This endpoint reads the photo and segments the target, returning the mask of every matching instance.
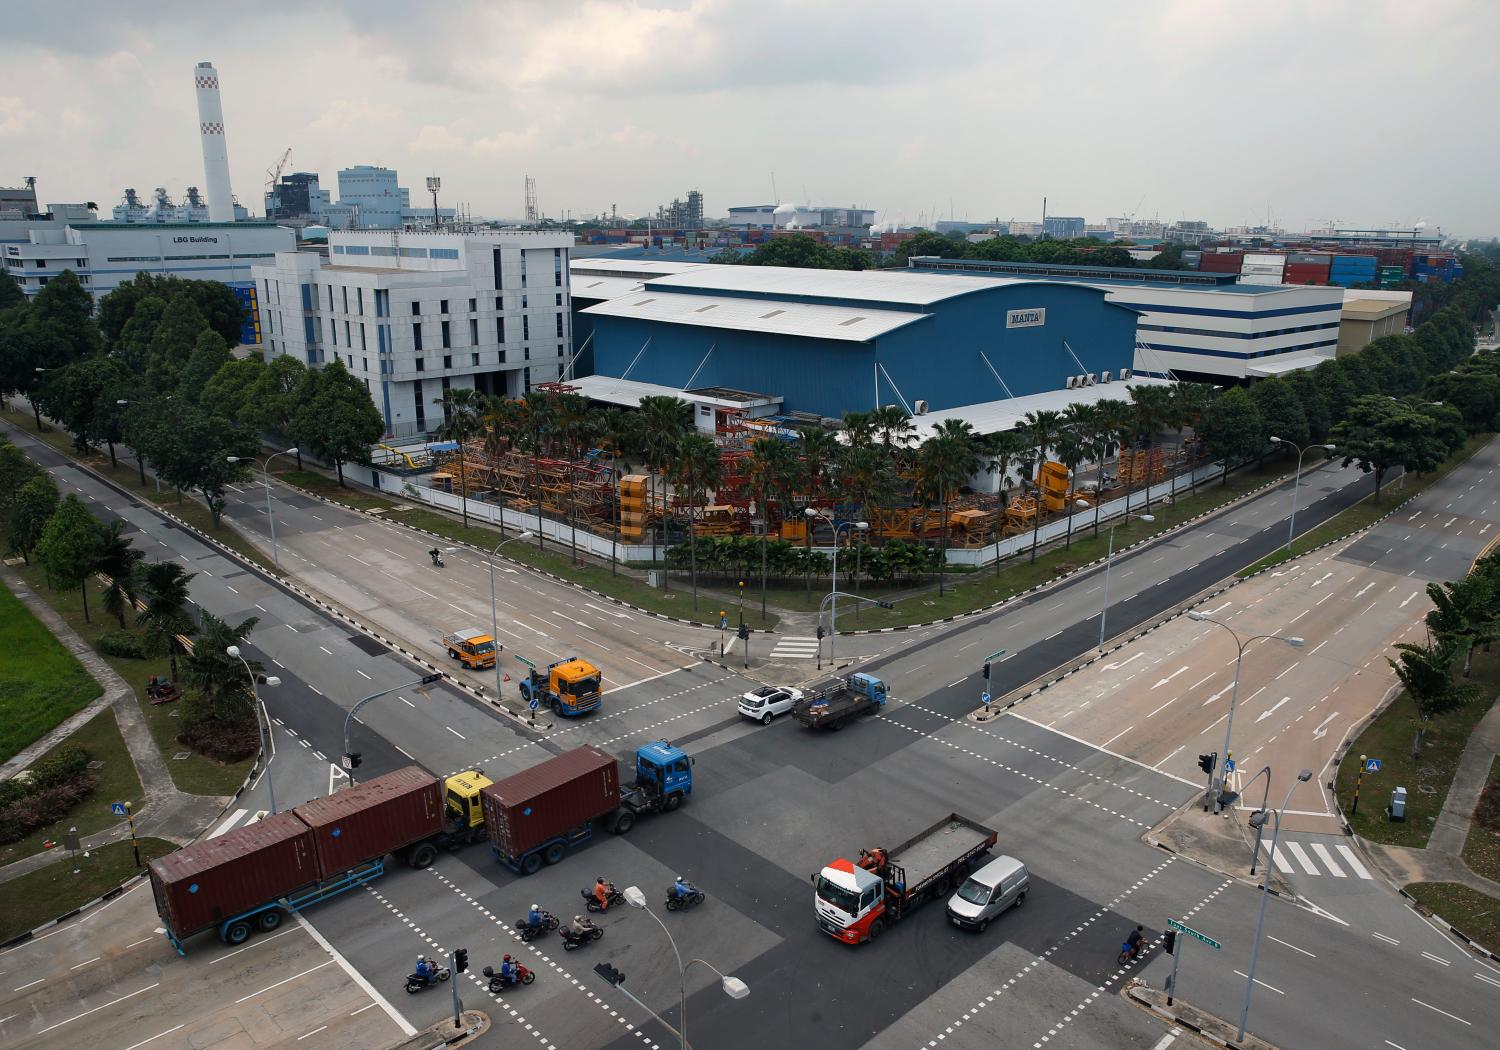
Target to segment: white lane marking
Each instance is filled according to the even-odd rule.
[[[326,654],[331,656],[334,655],[331,651],[324,647],[320,645],[317,647]]]
[[[1278,869],[1284,874],[1295,874],[1295,869],[1285,859],[1279,846],[1273,852],[1273,859]]]
[[[397,697],[409,707],[415,708],[416,705],[411,702],[404,697]]]
[[[1277,710],[1291,699],[1290,697],[1284,697],[1270,708],[1257,717],[1257,723],[1268,718]]]
[[[1201,706],[1205,706],[1219,699],[1230,692],[1233,687],[1231,685],[1226,687],[1211,695]]]
[[[1400,941],[1378,932],[1372,931],[1372,936],[1382,941],[1395,946],[1399,945]]]
[[[1174,678],[1188,670],[1188,666],[1183,666],[1165,677],[1157,681],[1152,688],[1158,688],[1169,682]]]
[[[364,677],[368,680],[373,680],[369,675],[361,670],[362,669],[355,668],[356,673],[357,673]]]
[[[1389,1040],[1385,1040],[1386,1045],[1395,1048],[1395,1050],[1406,1050],[1408,1049]]]
[[[1290,665],[1277,675],[1273,680],[1278,680],[1293,670],[1299,665],[1300,661],[1294,661],[1294,663]]]
[[[466,737],[459,733],[451,727],[445,726],[448,731],[462,740],[466,740]]]
[[[1311,859],[1298,843],[1288,841],[1287,846],[1289,851],[1308,875],[1317,875],[1321,874],[1319,870],[1313,863]]]
[[[130,1046],[125,1050],[137,1050],[141,1047],[163,1036],[171,1034],[186,1026],[184,1024],[179,1024],[171,1028],[166,1030]]]
[[[1339,711],[1334,711],[1327,716],[1314,730],[1312,735],[1314,739],[1320,739],[1327,734],[1327,727],[1330,722],[1339,715]]]
[[[1281,990],[1260,980],[1259,978],[1254,978],[1254,983],[1274,992],[1283,995],[1286,994]],[[1239,976],[1249,979],[1248,975],[1236,969],[1233,972]]]
[[[234,827],[238,822],[242,818],[247,814],[248,809],[239,809],[235,811],[214,830],[208,837],[210,839],[216,838],[226,833]]]
[[[301,1036],[297,1037],[297,1041],[301,1041],[327,1029],[329,1025],[323,1025],[308,1032]]]
[[[1314,654],[1325,645],[1327,644],[1328,640],[1326,639],[1318,643],[1319,644],[1309,651],[1309,656]]]
[[[355,1016],[367,1010],[375,1007],[379,1005],[378,1003],[372,1002],[352,1012],[349,1016]]]
[[[326,938],[311,925],[301,913],[295,913],[294,917],[298,922],[347,974],[372,1000],[381,1005],[382,1009],[403,1032],[408,1037],[415,1036],[417,1031],[374,987],[347,959],[330,944]]]
[[[335,959],[331,958],[313,967],[254,992],[235,1001],[235,1005],[242,1004],[250,999],[298,979],[334,963]]]
[[[1176,698],[1175,698],[1164,703],[1147,715],[1148,719],[1152,717],[1169,706],[1174,703]]]
[[[93,1008],[42,1029],[36,1034],[40,1035],[87,1016],[125,1000],[160,986],[160,981],[152,984],[120,997],[109,1002]]]
[[[290,630],[294,633],[299,633],[295,627],[290,624],[284,624],[285,627]]]
[[[1098,747],[1102,750],[1107,749],[1109,745],[1129,731],[1129,728],[1121,731]]]
[[[1159,768],[1163,764],[1164,764],[1185,748],[1185,745],[1181,745],[1168,755],[1161,760],[1154,766],[1151,768],[1155,769]]]
[[[76,970],[92,964],[99,961],[101,957],[94,957],[84,962],[70,967],[70,970]]]
[[[1420,953],[1423,957],[1446,967],[1451,965],[1450,961],[1424,951]]]
[[[291,927],[269,936],[255,938],[250,944],[224,955],[209,960],[209,965],[214,965],[239,954],[291,932],[296,932],[295,928]]]
[[[1310,843],[1311,848],[1324,863],[1332,876],[1339,878],[1346,878],[1346,874],[1335,860],[1332,854],[1323,843]]]
[[[262,606],[257,603],[253,603],[255,608],[259,609],[262,613],[268,613],[268,611]]]
[[[1464,1024],[1472,1028],[1472,1024],[1462,1018],[1434,1006],[1421,1000],[1412,997],[1412,1001],[1431,1010],[1444,1016]]]
[[[1269,939],[1311,958],[1316,958],[1316,955],[1290,943],[1284,941],[1272,935],[1265,935]]]
[[[1179,1032],[1174,1028],[1162,1037],[1152,1048],[1152,1050],[1166,1050],[1177,1039]]]
[[[1476,973],[1472,975],[1477,979],[1487,984],[1500,988],[1500,981],[1480,973]]]
[[[29,988],[44,982],[47,978],[42,978],[13,989],[14,992],[18,992],[27,988]]]
[[[1203,678],[1194,683],[1189,689],[1195,689],[1208,681],[1214,677],[1216,673],[1211,673]]]
[[[1372,878],[1368,870],[1364,867],[1350,847],[1341,843],[1334,846],[1348,865],[1360,879],[1368,880]]]

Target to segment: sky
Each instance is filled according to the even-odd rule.
[[[1205,220],[1218,227],[1273,222],[1287,229],[1426,223],[1456,236],[1499,235],[1500,5],[1490,0],[1258,0],[1252,4],[1197,0],[927,0],[479,0],[262,1],[241,7],[171,1],[60,0],[28,24],[20,7],[7,12],[0,51],[0,185],[36,175],[41,202],[97,201],[106,211],[132,186],[146,198],[161,184],[175,197],[203,181],[192,74],[198,60],[219,69],[233,188],[241,203],[260,214],[267,172],[290,146],[290,170],[315,171],[334,190],[338,168],[363,163],[395,167],[419,204],[425,175],[443,177],[442,204],[497,218],[522,215],[526,174],[535,177],[546,216],[639,215],[698,187],[711,217],[734,205],[784,201],[874,208],[881,222],[1032,220],[1047,214]]]

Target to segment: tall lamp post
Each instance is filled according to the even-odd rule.
[[[1309,445],[1304,448],[1275,436],[1271,436],[1269,440],[1274,444],[1287,446],[1297,450],[1298,456],[1292,492],[1291,509],[1287,547],[1288,554],[1290,554],[1295,533],[1295,518],[1298,502],[1298,492],[1300,484],[1300,473],[1305,452],[1314,448],[1321,448],[1330,452],[1336,451],[1336,446],[1332,444]]]
[[[1196,610],[1191,610],[1186,614],[1190,620],[1209,623],[1220,627],[1229,632],[1237,645],[1237,656],[1222,756],[1215,772],[1215,795],[1213,812],[1218,814],[1222,810],[1221,799],[1224,791],[1225,767],[1231,756],[1232,732],[1244,654],[1248,646],[1256,640],[1279,640],[1291,646],[1301,648],[1305,640],[1299,636],[1282,636],[1274,633],[1256,635],[1243,640],[1231,627]]]
[[[694,965],[701,965],[709,969],[719,976],[723,992],[735,1000],[743,999],[751,993],[748,985],[741,979],[724,973],[707,961],[695,958],[684,964],[671,932],[662,921],[647,905],[645,895],[638,887],[630,886],[623,891],[626,901],[633,907],[646,911],[663,930],[674,953],[679,970],[679,1036],[682,1050],[688,1050],[686,1006],[686,972]]]
[[[1260,947],[1269,892],[1270,874],[1269,869],[1262,885],[1262,893],[1251,957],[1249,963],[1245,996],[1238,1028],[1237,1044],[1242,1044],[1244,1040]],[[1310,780],[1313,774],[1310,768],[1299,771],[1296,782],[1292,783],[1278,811],[1269,811],[1263,808],[1250,816],[1250,823],[1259,831],[1269,819],[1275,818],[1270,850],[1273,858],[1279,836],[1281,818],[1298,784]]]
[[[296,454],[298,450],[297,446],[278,452],[266,458],[263,468],[263,480],[266,496],[266,506],[273,549],[273,562],[278,572],[280,571],[279,556],[271,498],[271,487],[269,483],[269,468],[270,462],[279,455]],[[237,463],[242,461],[241,457],[231,455],[225,457],[229,463]]]
[[[261,735],[262,751],[265,762],[265,772],[270,810],[273,815],[277,813],[272,772],[270,767],[274,752],[268,742],[269,726],[262,728],[262,714],[269,720],[268,712],[263,711],[258,692],[257,677],[242,654],[239,645],[226,646],[226,654],[239,660],[244,666],[251,685],[258,733]],[[275,687],[281,685],[279,677],[273,675],[266,677],[265,681],[268,686]]]
[[[1124,522],[1118,521],[1109,527],[1108,536],[1108,543],[1103,586],[1103,604],[1101,609],[1099,642],[1097,647],[1102,650],[1105,646],[1107,613],[1109,606],[1109,586],[1113,552],[1113,542],[1115,531]],[[1137,519],[1148,523],[1155,521],[1154,514],[1139,514]],[[1090,505],[1085,500],[1079,500],[1075,503],[1080,507],[1086,508]]]
[[[492,551],[489,560],[489,569],[491,592],[492,633],[491,636],[492,642],[496,647],[494,668],[496,696],[497,702],[503,694],[501,690],[502,676],[498,638],[498,623],[496,607],[495,560],[498,555],[498,551],[509,542],[529,538],[533,534],[528,530],[507,539],[502,539]]]
[[[821,518],[829,522],[833,529],[833,554],[832,577],[830,595],[837,596],[837,565],[839,546],[839,529],[864,531],[870,527],[866,521],[851,521],[840,524],[836,522],[831,514],[810,507],[804,512],[809,519]],[[835,662],[834,652],[836,641],[837,619],[837,605],[836,596],[831,608],[829,637],[830,643],[830,664]]]
[[[442,673],[435,673],[422,676],[416,680],[387,688],[363,697],[354,704],[347,713],[343,733],[343,754],[350,784],[354,783],[354,770],[359,764],[358,756],[351,751],[351,732],[352,722],[361,708],[373,700],[407,688],[414,688],[414,692],[423,693],[427,692],[424,687],[442,678]]]

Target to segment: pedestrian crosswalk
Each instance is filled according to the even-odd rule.
[[[787,636],[778,636],[776,644],[769,655],[771,659],[813,659],[817,654],[820,643],[816,637]]]
[[[241,821],[246,825],[259,821],[269,814],[267,810],[258,810],[252,813],[247,809],[238,809],[231,814],[209,834],[208,838],[213,839],[221,836],[241,825]]]
[[[1283,840],[1278,844],[1272,857],[1278,870],[1285,875],[1303,874],[1313,876],[1331,875],[1336,878],[1347,878],[1351,873],[1359,879],[1368,880],[1373,877],[1351,848],[1343,843],[1334,843],[1332,848],[1321,842],[1300,843],[1292,840]]]

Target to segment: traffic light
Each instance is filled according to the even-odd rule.
[[[445,676],[441,673],[434,673],[423,676],[421,679],[421,684],[424,685],[431,684],[440,680]]]
[[[1175,948],[1177,936],[1177,931],[1169,929],[1165,932],[1163,944],[1163,949],[1166,954],[1171,955],[1175,953]]]
[[[989,681],[991,677],[991,664],[987,661],[983,666],[983,678],[987,681]]]
[[[1217,752],[1209,754],[1200,754],[1198,762],[1199,768],[1207,774],[1212,774],[1217,764]]]
[[[747,625],[741,624],[738,629],[737,636],[740,640],[748,640],[751,632]]]
[[[826,634],[825,629],[821,624],[816,627],[816,636],[818,640],[822,640]]]
[[[610,963],[599,963],[594,968],[595,972],[602,977],[612,986],[618,986],[624,983],[625,975]]]
[[[453,954],[455,972],[460,973],[466,972],[468,965],[468,952],[466,948],[457,948]]]

